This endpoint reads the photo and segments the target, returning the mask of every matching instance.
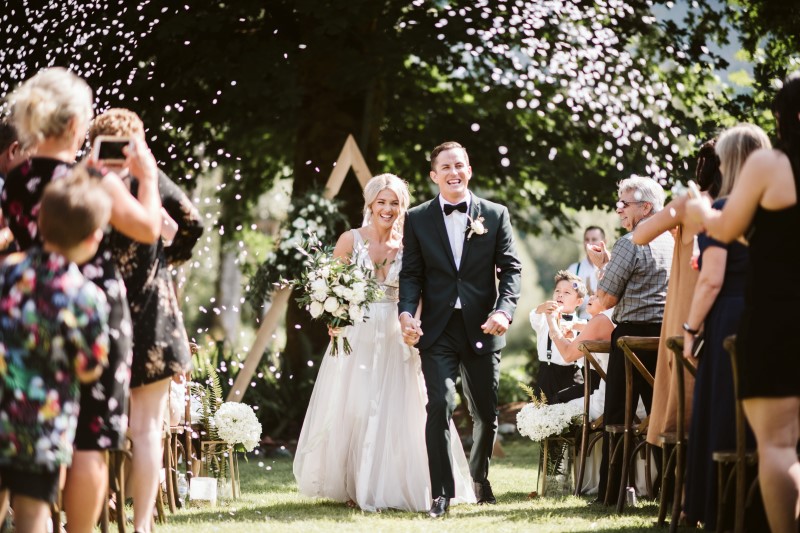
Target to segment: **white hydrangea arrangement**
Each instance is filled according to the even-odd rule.
[[[243,403],[233,402],[224,402],[218,409],[212,419],[220,439],[232,445],[236,448],[240,448],[247,452],[251,451],[259,444],[261,437],[262,427],[251,406]]]
[[[582,406],[566,403],[548,405],[541,399],[537,398],[530,388],[522,384],[520,385],[531,397],[531,402],[525,405],[517,415],[517,427],[521,435],[529,438],[534,441],[541,441],[549,437],[560,435],[574,423],[580,423],[580,417],[583,413]]]

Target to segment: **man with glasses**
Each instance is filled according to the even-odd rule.
[[[617,340],[623,336],[656,337],[660,334],[675,239],[667,231],[646,245],[635,245],[632,241],[632,231],[639,223],[662,209],[664,204],[665,194],[662,187],[653,179],[634,176],[619,182],[616,211],[620,218],[620,224],[629,232],[616,242],[610,255],[602,241],[597,245],[587,245],[587,253],[594,264],[602,270],[597,296],[602,306],[607,309],[615,307],[612,319],[616,326],[612,335],[606,385],[606,397],[604,407],[604,424],[623,424],[625,417],[625,380],[624,353],[617,345]],[[634,406],[639,395],[649,415],[652,399],[652,389],[637,371],[633,382]],[[604,501],[608,477],[608,436],[604,433],[598,500]],[[637,353],[646,368],[655,375],[657,351]],[[611,494],[617,494],[620,479],[612,479]]]

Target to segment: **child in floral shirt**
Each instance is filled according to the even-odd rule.
[[[44,247],[10,255],[0,268],[0,485],[11,492],[17,531],[45,531],[51,503],[56,501],[62,467],[70,464],[79,406],[79,382],[91,382],[98,378],[106,361],[108,345],[106,297],[95,284],[86,281],[77,266],[93,257],[110,216],[110,200],[104,191],[88,179],[85,169],[76,166],[67,176],[48,185],[42,198],[38,218]]]

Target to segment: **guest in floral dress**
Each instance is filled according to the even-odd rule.
[[[85,178],[85,172],[79,166],[76,175],[53,183],[45,191],[39,220],[44,244],[10,256],[0,268],[0,391],[0,486],[11,491],[16,531],[45,531],[51,503],[56,502],[62,466],[70,464],[79,408],[79,383],[96,382],[107,362],[108,342],[107,305],[104,293],[94,284],[86,280],[75,264],[85,262],[95,254],[110,215],[110,198]]]
[[[151,244],[140,243],[115,230],[110,234],[113,256],[127,288],[133,329],[133,358],[131,377],[130,436],[133,444],[132,493],[134,501],[134,523],[136,531],[148,531],[158,488],[162,449],[162,431],[171,379],[180,379],[191,369],[191,353],[169,266],[184,262],[191,257],[192,250],[203,230],[199,214],[181,189],[163,173],[159,171],[158,184],[164,219],[177,222],[177,231],[168,246],[162,238]],[[89,131],[90,142],[101,135],[144,139],[144,125],[135,113],[126,109],[109,109],[94,119]],[[133,196],[139,195],[140,182],[125,165],[108,167],[120,175]]]
[[[92,91],[82,79],[62,68],[50,68],[41,71],[21,85],[10,97],[11,118],[24,149],[32,149],[36,155],[15,168],[8,175],[0,200],[0,204],[20,249],[25,250],[41,242],[37,221],[42,193],[47,184],[63,177],[74,163],[77,151],[83,145],[92,113]],[[103,451],[122,447],[128,425],[127,409],[131,358],[131,326],[125,287],[114,264],[107,234],[94,258],[81,267],[82,273],[104,291],[109,304],[110,345],[108,366],[95,384],[82,386],[81,406],[75,443],[75,452],[64,490],[64,504],[71,533],[92,531],[105,501],[108,474]],[[138,199],[133,197],[117,175],[110,172],[103,175],[93,174],[94,183],[108,193],[112,200],[110,225],[141,242],[156,242],[161,232],[160,200],[157,188],[157,170],[155,160],[142,140],[136,140],[127,152],[128,161],[141,182]]]

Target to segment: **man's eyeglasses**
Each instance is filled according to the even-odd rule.
[[[627,208],[628,207],[632,204],[636,204],[645,203],[644,201],[628,201],[620,200],[616,202],[616,208],[621,209]]]

